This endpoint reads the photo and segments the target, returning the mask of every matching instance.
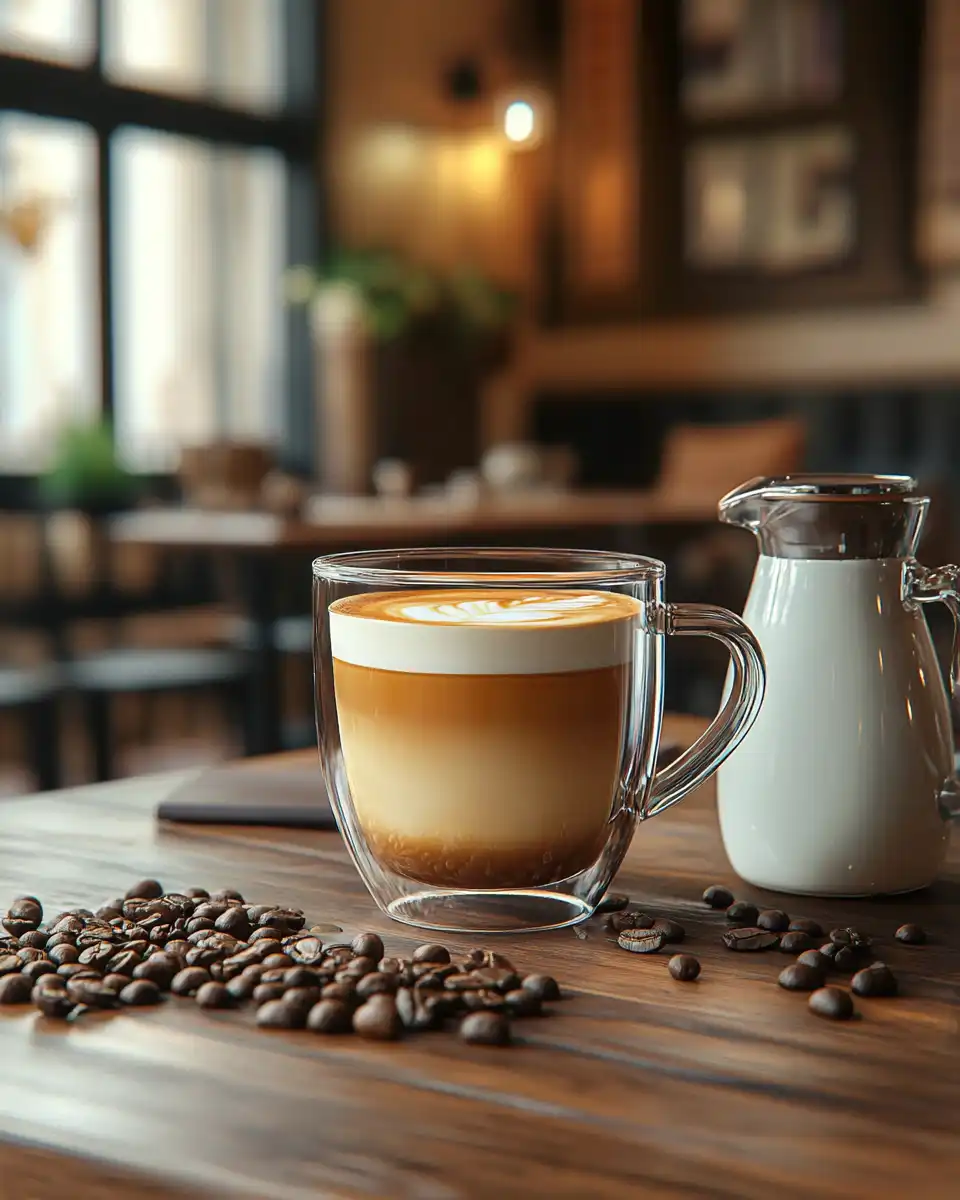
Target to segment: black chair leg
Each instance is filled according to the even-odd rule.
[[[84,698],[87,714],[87,726],[94,757],[94,773],[96,782],[106,782],[114,778],[113,750],[110,723],[110,706],[109,695],[98,693],[90,693]]]
[[[41,791],[57,790],[62,784],[60,752],[59,707],[55,699],[46,698],[31,706],[26,715],[27,733],[30,763],[37,788]]]

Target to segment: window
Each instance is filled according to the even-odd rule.
[[[309,346],[303,314],[284,308],[281,277],[287,264],[315,259],[317,212],[313,165],[317,144],[315,88],[318,6],[313,0],[0,0],[0,468],[39,466],[58,426],[102,414],[111,420],[122,455],[135,470],[162,471],[175,467],[180,446],[221,436],[278,443],[291,465],[310,466],[302,430],[310,408]]]

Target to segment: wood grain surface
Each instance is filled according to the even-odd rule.
[[[926,894],[872,902],[795,901],[736,885],[722,853],[710,787],[640,828],[616,885],[651,913],[680,919],[704,971],[696,984],[678,984],[666,971],[667,955],[627,955],[607,940],[598,921],[576,932],[485,939],[526,969],[552,972],[568,994],[550,1016],[516,1024],[521,1043],[510,1049],[470,1048],[444,1032],[386,1044],[257,1030],[249,1013],[203,1014],[191,1001],[171,998],[158,1010],[94,1016],[65,1027],[16,1009],[0,1013],[0,1197],[87,1200],[225,1195],[290,1200],[311,1196],[415,1198],[506,1197],[956,1197],[960,1191],[960,856],[955,845],[944,878]],[[35,892],[48,909],[104,902],[143,876],[158,876],[169,888],[236,886],[253,902],[279,901],[304,907],[313,919],[381,931],[391,952],[409,951],[419,940],[375,911],[335,833],[206,826],[158,827],[151,813],[159,800],[186,777],[181,773],[0,803],[0,903]],[[843,1026],[809,1014],[805,996],[784,992],[775,981],[788,956],[732,954],[719,944],[724,918],[701,905],[700,892],[710,882],[727,882],[737,894],[835,925],[853,924],[877,938],[877,952],[898,971],[902,997],[856,1001],[861,1018]],[[891,936],[903,920],[921,921],[932,938],[926,947],[900,947]],[[258,768],[267,786],[282,788],[285,758]],[[448,945],[465,950],[473,942],[449,937]]]

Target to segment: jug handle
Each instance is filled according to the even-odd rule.
[[[960,677],[960,567],[951,563],[935,568],[927,568],[911,557],[904,564],[901,583],[901,599],[908,610],[916,610],[921,605],[936,602],[943,602],[950,612],[953,620],[953,633],[949,674],[949,687],[951,718],[958,698],[958,681]],[[940,806],[947,818],[960,820],[960,782],[954,777],[947,781],[940,798]]]
[[[707,779],[739,744],[754,722],[762,701],[765,685],[765,665],[759,643],[743,620],[725,609],[710,604],[667,604],[663,608],[663,632],[669,635],[702,636],[720,641],[730,653],[732,669],[728,693],[718,714],[708,728],[692,746],[654,776],[648,797],[639,814],[641,820],[658,815]]]

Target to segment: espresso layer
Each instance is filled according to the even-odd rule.
[[[593,862],[602,846],[619,776],[630,669],[625,665],[569,673],[518,675],[430,675],[383,671],[334,660],[334,675],[344,763],[359,822],[377,856],[400,873],[434,885],[483,887],[532,886],[561,879]]]

